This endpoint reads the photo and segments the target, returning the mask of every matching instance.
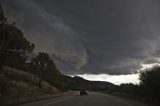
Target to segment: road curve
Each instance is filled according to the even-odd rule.
[[[36,102],[22,105],[20,106],[147,106],[147,105],[134,101],[116,97],[105,94],[93,92],[89,92],[87,96],[79,96],[79,94],[77,93],[73,95],[66,96],[50,99]]]

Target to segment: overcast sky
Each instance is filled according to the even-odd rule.
[[[5,13],[9,20],[16,22],[18,27],[22,29],[26,37],[31,41],[36,44],[35,52],[42,51],[49,53],[52,57],[62,73],[70,75],[83,74],[106,74],[115,75],[130,74],[137,73],[139,69],[142,69],[143,64],[150,64],[159,63],[160,43],[160,0],[1,0]]]

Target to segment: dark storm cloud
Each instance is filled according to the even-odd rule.
[[[134,73],[141,68],[141,63],[145,63],[148,58],[158,58],[159,43],[160,37],[159,38],[160,30],[159,32],[160,24],[160,4],[158,0],[22,0],[2,0],[3,5],[4,3],[5,10],[9,17],[12,17],[17,23],[25,32],[27,37],[35,43],[37,47],[35,51],[45,51],[50,53],[59,67],[63,73],[70,74],[86,73],[97,74],[101,73],[114,74],[125,74]]]
[[[149,58],[145,59],[143,63],[145,64],[149,64],[160,63],[160,60],[157,58],[151,57],[153,58]]]

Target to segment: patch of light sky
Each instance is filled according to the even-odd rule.
[[[75,76],[79,76],[87,80],[94,81],[105,81],[110,82],[116,85],[119,85],[123,83],[128,83],[139,84],[140,80],[139,79],[139,73],[135,74],[121,75],[115,75],[101,74],[96,74],[98,75],[92,74],[83,74],[77,75]],[[149,69],[155,66],[160,65],[160,64],[156,63],[154,64],[141,64],[142,68],[139,70],[143,71],[147,69]]]
[[[110,82],[114,84],[119,85],[123,83],[130,83],[139,84],[139,74],[135,74],[125,75],[115,75],[101,74],[96,75],[90,74],[83,74],[79,75],[76,76],[79,76],[85,79],[92,81],[105,81]]]

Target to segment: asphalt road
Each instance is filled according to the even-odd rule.
[[[122,98],[111,96],[106,94],[91,92],[89,92],[87,96],[79,96],[78,92],[76,93],[71,95],[60,97],[55,98],[46,100],[44,100],[32,103],[21,105],[22,106],[148,106],[141,103],[135,101]]]

